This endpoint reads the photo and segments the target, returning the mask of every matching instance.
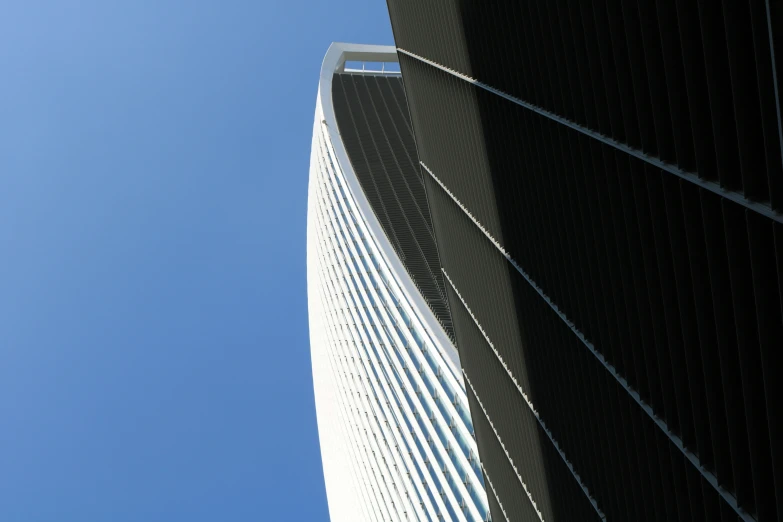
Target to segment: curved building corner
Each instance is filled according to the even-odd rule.
[[[308,298],[313,374],[318,426],[331,521],[376,520],[436,520],[487,521],[490,515],[459,358],[453,344],[449,309],[426,197],[399,72],[388,71],[381,65],[398,62],[394,47],[332,44],[322,64],[314,122],[308,200],[307,251]],[[378,63],[378,70],[345,67],[351,62]]]

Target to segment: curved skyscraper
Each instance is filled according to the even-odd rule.
[[[489,520],[489,509],[459,359],[451,339],[453,334],[446,290],[400,75],[393,70],[398,58],[393,47],[333,44],[324,59],[317,96],[310,168],[307,239],[307,276],[312,360],[317,416],[328,502],[332,521]],[[350,68],[351,62],[378,64],[374,71],[360,65]]]

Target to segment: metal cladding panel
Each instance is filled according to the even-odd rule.
[[[496,520],[515,509],[495,476],[509,476],[502,468],[512,462],[545,520],[579,520],[594,516],[608,520],[780,520],[783,516],[783,478],[779,351],[783,343],[783,187],[779,95],[781,2],[619,2],[507,2],[495,3],[388,0],[389,8],[442,264],[449,284],[454,330],[467,383],[472,383],[471,407],[485,470],[499,496],[490,503]],[[533,411],[540,430],[532,433],[520,427]],[[560,460],[545,456],[554,447]]]
[[[343,73],[335,75],[333,82],[333,102],[340,133],[351,163],[364,192],[393,247],[421,293],[449,336],[453,338],[453,332],[431,219],[401,79],[399,76]]]
[[[675,0],[626,2],[613,0],[579,4],[562,0],[547,2],[497,2],[490,8],[476,1],[388,0],[397,47],[475,79],[498,90],[669,164],[778,210],[783,210],[783,183],[776,61],[781,59],[778,40],[783,39],[783,1],[739,3],[728,0],[717,3]]]

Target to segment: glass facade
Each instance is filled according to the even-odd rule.
[[[308,293],[314,382],[326,486],[332,520],[446,520],[487,521],[489,516],[482,469],[479,459],[463,380],[456,358],[456,351],[432,313],[410,289],[414,287],[368,207],[334,127],[333,112],[323,106],[331,103],[329,80],[346,47],[332,46],[324,63],[316,111],[311,158],[308,217]],[[359,59],[362,47],[350,47]],[[384,51],[393,58],[393,49]]]

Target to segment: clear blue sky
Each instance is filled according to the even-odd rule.
[[[385,0],[246,1],[84,0],[80,2],[5,0],[0,15],[0,521],[163,521],[315,521],[328,519],[318,446],[309,354],[305,272],[306,193],[310,145],[319,68],[330,41],[392,44]]]

